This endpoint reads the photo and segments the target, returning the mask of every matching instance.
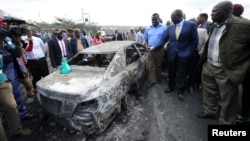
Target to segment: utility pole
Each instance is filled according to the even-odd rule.
[[[90,22],[90,14],[88,13],[83,13],[84,17],[83,15],[84,19],[84,23],[89,22]]]
[[[90,22],[90,14],[85,12],[84,13],[85,9],[81,9],[82,17],[84,28],[85,30],[86,22]],[[87,19],[86,17],[87,15]]]
[[[82,13],[82,19],[83,25],[85,25],[84,18],[84,12],[82,12],[86,9],[81,9]]]

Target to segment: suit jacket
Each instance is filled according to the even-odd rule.
[[[77,40],[74,36],[72,39],[71,37],[70,44],[72,51],[72,55],[74,55],[78,52],[77,49]],[[81,41],[82,45],[84,48],[85,49],[89,47],[89,45],[86,39],[87,38],[81,37]]]
[[[52,67],[56,68],[56,67],[61,65],[62,59],[62,54],[60,46],[57,40],[57,38],[54,38],[52,39],[48,42],[49,54],[50,59]],[[67,56],[66,56],[68,59],[72,57],[72,51],[68,40],[67,39],[63,39],[64,41],[65,46],[67,54]]]
[[[175,30],[175,24],[170,25],[168,28],[166,37],[169,42],[168,47],[168,59],[169,61],[173,61],[175,59],[176,55],[181,60],[179,61],[187,62],[191,55],[196,51],[197,51],[198,39],[197,27],[195,23],[193,22],[188,21],[184,21],[183,24],[178,40],[176,39]]]
[[[233,83],[238,84],[242,83],[247,71],[250,71],[250,35],[249,37],[250,31],[250,21],[246,19],[235,17],[233,15],[230,22],[226,24],[226,27],[219,42],[219,54],[221,61],[222,65],[222,69],[226,72],[225,73]],[[209,40],[211,36],[209,36],[209,38],[204,47],[204,51],[201,58],[201,62],[206,62],[207,60],[208,48]],[[213,24],[209,33],[212,33],[214,28]]]
[[[118,40],[122,41],[123,39],[122,34],[121,33],[117,33],[117,41],[120,41]],[[115,41],[116,41],[116,34],[114,34],[112,40]]]

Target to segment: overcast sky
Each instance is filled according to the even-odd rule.
[[[178,9],[182,9],[188,19],[195,17],[201,12],[207,12],[210,18],[211,11],[214,5],[218,3],[221,0],[171,0],[171,5],[169,0],[0,0],[1,7],[0,8],[1,9],[13,15],[21,17],[26,20],[30,19],[30,20],[39,22],[43,21],[51,23],[55,20],[55,17],[62,17],[70,19],[76,22],[83,22],[82,13],[89,13],[87,14],[83,14],[86,18],[90,18],[90,21],[96,23],[100,25],[121,25],[140,26],[144,26],[151,25],[151,15],[156,12],[159,13],[165,24],[167,20],[170,20],[170,16],[173,10]],[[250,0],[234,0],[233,3],[238,3],[243,4],[245,8],[243,16],[250,19]]]

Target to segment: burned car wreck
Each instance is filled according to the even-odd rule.
[[[122,101],[124,101],[129,92],[132,88],[138,90],[142,85],[145,79],[146,71],[146,47],[139,43],[132,41],[113,41],[94,46],[86,49],[80,52],[70,59],[68,62],[73,71],[65,76],[56,71],[37,82],[37,95],[39,103],[43,107],[47,114],[53,118],[58,124],[68,128],[89,134],[95,133],[99,134],[103,132],[121,110]]]

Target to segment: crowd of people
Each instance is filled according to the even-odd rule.
[[[160,16],[157,12],[152,15],[152,24],[146,28],[139,27],[136,31],[132,27],[128,33],[121,33],[116,29],[111,40],[116,41],[130,40],[138,42],[147,46],[148,50],[148,83],[147,87],[150,88],[158,83],[161,84],[162,79],[161,76],[163,60],[167,60],[168,84],[165,90],[165,94],[176,90],[179,101],[183,102],[185,98],[184,94],[186,89],[191,93],[197,88],[202,89],[204,111],[198,113],[197,117],[202,118],[206,118],[219,119],[219,124],[235,124],[236,120],[243,122],[245,121],[250,122],[250,106],[248,101],[250,100],[250,93],[247,85],[250,79],[250,35],[250,21],[240,16],[244,12],[244,7],[240,4],[234,4],[230,1],[223,1],[218,3],[213,7],[211,15],[212,22],[208,22],[208,13],[200,13],[196,19],[191,19],[187,20],[184,12],[180,9],[174,10],[171,14],[171,20],[163,24]],[[5,36],[6,30],[5,28],[0,27],[0,66],[0,108],[4,113],[3,124],[9,126],[11,135],[28,136],[31,134],[31,129],[23,128],[20,121],[31,118],[35,115],[30,114],[25,105],[25,101],[23,101],[20,86],[20,82],[24,83],[30,97],[34,96],[37,81],[49,74],[48,64],[46,58],[48,54],[53,68],[57,69],[61,64],[63,57],[70,58],[79,52],[94,45],[101,44],[105,42],[99,31],[92,36],[84,30],[69,28],[66,32],[60,29],[55,29],[51,38],[44,39],[37,35],[34,29],[27,27],[27,35],[12,35],[11,37]],[[238,111],[239,86],[242,86],[243,91],[242,98],[242,109]],[[6,141],[7,139],[3,127],[0,125],[0,139]]]
[[[245,8],[240,4],[234,4],[230,1],[221,1],[213,7],[211,15],[212,23],[207,22],[208,14],[204,13],[199,14],[197,19],[193,19],[187,20],[184,13],[181,9],[177,9],[172,12],[171,17],[172,24],[166,23],[166,25],[162,24],[159,14],[155,13],[152,16],[152,25],[146,28],[144,35],[145,42],[149,49],[148,62],[149,78],[148,89],[154,85],[161,82],[160,74],[162,59],[167,60],[168,70],[168,86],[164,92],[168,93],[176,90],[178,99],[182,102],[185,98],[184,94],[186,89],[192,94],[196,86],[202,88],[203,100],[203,105],[204,111],[198,113],[197,118],[205,118],[218,119],[220,124],[235,124],[236,121],[242,123],[249,123],[250,119],[250,107],[248,102],[250,98],[248,85],[250,68],[250,39],[248,35],[250,32],[250,22],[247,18],[240,17]],[[243,86],[242,103],[242,109],[238,111],[239,86]],[[166,58],[163,58],[164,46],[166,46]]]

